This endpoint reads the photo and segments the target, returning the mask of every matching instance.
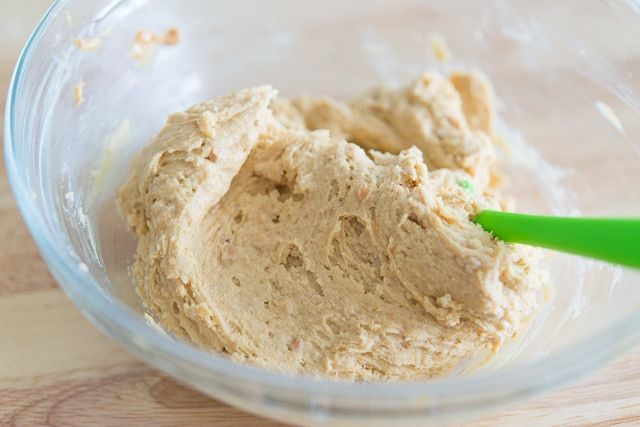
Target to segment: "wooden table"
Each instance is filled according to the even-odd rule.
[[[127,353],[116,344],[96,331],[81,315],[58,287],[45,266],[18,212],[4,172],[0,176],[0,313],[0,426],[143,425],[184,426],[212,425],[254,426],[275,424],[220,403],[186,387],[147,366]],[[549,425],[578,426],[640,425],[640,350],[572,386],[546,395],[472,424],[476,426]],[[5,92],[19,50],[47,5],[49,0],[31,0],[18,6],[13,0],[0,0],[0,90]]]

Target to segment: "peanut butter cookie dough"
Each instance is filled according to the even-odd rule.
[[[390,380],[434,377],[514,336],[535,311],[537,293],[544,281],[537,250],[498,242],[469,219],[482,209],[500,209],[492,187],[494,160],[490,87],[479,74],[458,74],[446,79],[436,74],[427,74],[401,90],[379,89],[345,105],[327,98],[304,97],[290,101],[276,99],[276,91],[268,86],[247,89],[206,102],[169,117],[166,126],[135,160],[131,176],[119,193],[120,205],[139,240],[134,270],[137,289],[150,313],[169,331],[200,346],[230,355],[233,359],[285,372],[352,380]]]

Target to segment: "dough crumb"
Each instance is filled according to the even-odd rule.
[[[85,82],[84,81],[80,81],[74,85],[73,88],[73,93],[74,101],[77,106],[81,105],[85,100],[84,93]]]
[[[178,44],[181,40],[181,35],[180,30],[176,27],[171,27],[165,34],[163,39],[160,43],[167,45],[173,45]]]
[[[443,63],[448,62],[452,60],[452,54],[443,36],[439,34],[431,34],[429,38],[429,42],[431,46],[432,52],[437,62]]]
[[[80,38],[73,41],[74,45],[80,50],[90,52],[97,51],[100,47],[102,42],[100,38]]]
[[[140,62],[146,62],[152,57],[157,45],[177,45],[181,40],[181,33],[178,27],[171,27],[162,35],[146,30],[139,30],[135,35],[135,40],[132,49],[132,55],[134,59]]]

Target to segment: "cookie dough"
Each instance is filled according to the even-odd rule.
[[[292,101],[278,100],[274,103],[276,114],[283,122],[291,126],[300,126],[312,129],[329,129],[333,136],[344,138],[365,148],[394,153],[415,146],[425,153],[425,162],[429,168],[447,168],[463,170],[470,174],[481,189],[488,187],[494,174],[495,155],[491,138],[494,114],[491,87],[481,73],[454,73],[449,80],[436,73],[427,73],[405,88],[398,90],[381,87],[351,102],[344,104],[327,97],[303,96]]]
[[[514,336],[536,309],[536,294],[544,281],[537,250],[501,243],[469,220],[483,208],[499,209],[498,200],[489,195],[494,155],[492,144],[490,92],[478,76],[464,75],[450,80],[428,73],[406,88],[396,91],[381,88],[347,105],[325,98],[304,97],[290,102],[276,99],[276,91],[268,86],[239,91],[170,116],[164,129],[139,155],[119,195],[120,205],[138,239],[134,281],[145,305],[165,329],[202,347],[225,353],[237,360],[284,372],[351,380],[397,380],[435,377]]]

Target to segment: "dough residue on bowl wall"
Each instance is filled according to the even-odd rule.
[[[85,82],[81,80],[73,86],[73,93],[74,101],[77,106],[81,105],[85,101],[84,92]]]
[[[130,141],[131,125],[129,120],[124,120],[113,133],[107,136],[104,143],[105,147],[99,159],[97,166],[92,172],[93,184],[89,197],[90,202],[96,199],[103,191],[105,184],[111,180],[114,163],[119,157],[119,154],[123,147]]]
[[[136,32],[134,44],[132,45],[131,52],[134,59],[141,63],[148,62],[153,57],[155,50],[158,45],[165,45],[169,46],[178,44],[181,40],[181,32],[179,28],[175,27],[170,27],[164,34],[160,35],[148,30],[140,30]]]
[[[99,38],[79,38],[75,39],[73,43],[75,47],[82,51],[91,52],[95,52],[100,48],[102,44],[102,40]]]

